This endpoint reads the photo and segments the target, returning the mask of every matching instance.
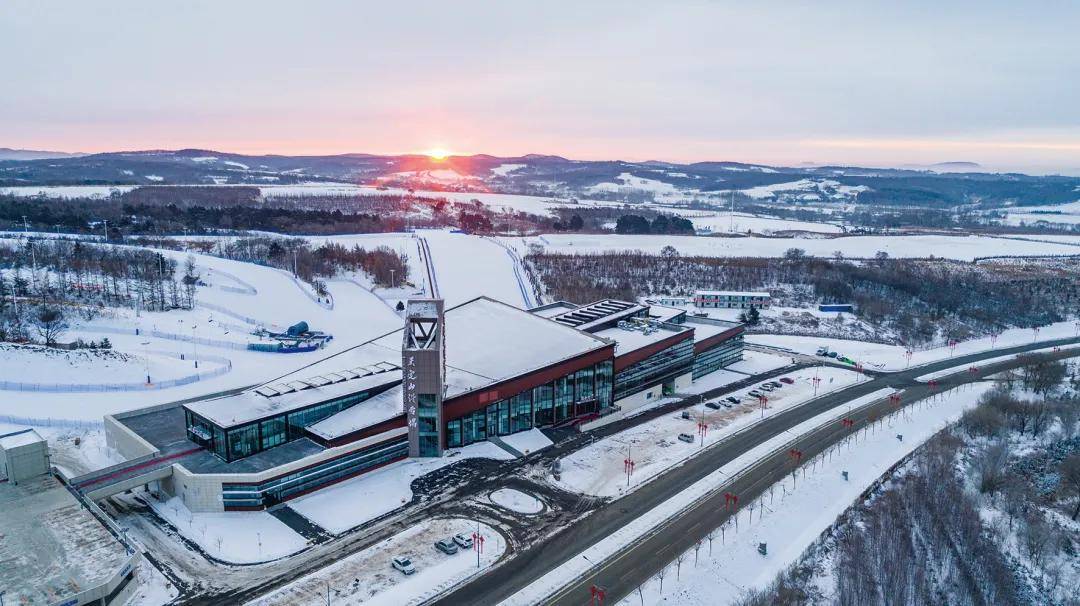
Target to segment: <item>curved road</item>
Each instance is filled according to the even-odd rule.
[[[931,395],[930,387],[914,379],[927,373],[977,364],[984,360],[1051,347],[1080,343],[1080,338],[1067,338],[965,355],[897,372],[879,375],[867,381],[825,395],[800,406],[779,413],[754,426],[753,430],[736,434],[709,447],[683,465],[671,469],[630,494],[605,504],[571,527],[573,532],[563,531],[527,549],[436,601],[440,604],[496,604],[633,520],[752,448],[805,421],[852,400],[887,387],[903,391],[905,405]],[[670,529],[601,564],[595,574],[608,593],[606,601],[613,604],[627,595],[676,555],[694,544],[725,520],[722,501],[725,490],[735,492],[745,504],[792,470],[783,450],[760,461],[750,470],[668,524]],[[851,429],[834,426],[810,433],[800,445],[807,459],[849,433],[864,428],[868,419],[878,417],[891,406],[887,399],[852,412],[857,425]],[[545,603],[590,605],[589,587],[597,580],[593,577],[576,580]],[[1022,361],[1013,359],[989,365],[976,375],[963,372],[937,380],[942,391],[994,373],[1024,365]],[[1059,359],[1080,355],[1080,347],[1046,354]]]

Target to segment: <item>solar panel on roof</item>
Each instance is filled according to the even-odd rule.
[[[350,378],[339,372],[332,372],[324,375],[333,382],[341,382],[346,380]]]
[[[264,387],[256,388],[255,392],[265,397],[272,397],[280,395],[278,391],[266,386],[262,386]]]
[[[333,381],[323,376],[319,375],[303,380],[314,387],[318,387],[322,386],[327,385],[333,382]]]
[[[290,381],[287,385],[297,391],[303,390],[307,389],[311,387],[310,385],[300,380]]]
[[[288,384],[284,383],[279,383],[272,386],[272,388],[280,394],[290,393],[296,391],[296,388]]]

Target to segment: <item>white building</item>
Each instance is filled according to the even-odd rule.
[[[746,309],[752,307],[759,308],[768,307],[771,303],[771,297],[769,292],[721,291],[696,291],[693,298],[693,305],[699,308],[713,308]]]

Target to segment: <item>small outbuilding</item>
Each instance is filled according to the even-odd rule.
[[[46,474],[49,470],[49,462],[47,441],[31,428],[21,431],[0,435],[0,480],[5,479],[14,484]]]

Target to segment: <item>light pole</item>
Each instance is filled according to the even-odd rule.
[[[141,343],[144,348],[144,356],[146,372],[146,384],[149,385],[151,384],[151,378],[149,360],[148,353],[148,349],[149,341],[145,341]]]
[[[194,366],[197,370],[198,367],[197,352],[197,334],[196,332],[197,326],[194,322],[192,325],[193,343],[193,352]]]
[[[395,274],[395,270],[392,268],[390,269],[391,275],[391,288],[395,288],[396,286]]]

